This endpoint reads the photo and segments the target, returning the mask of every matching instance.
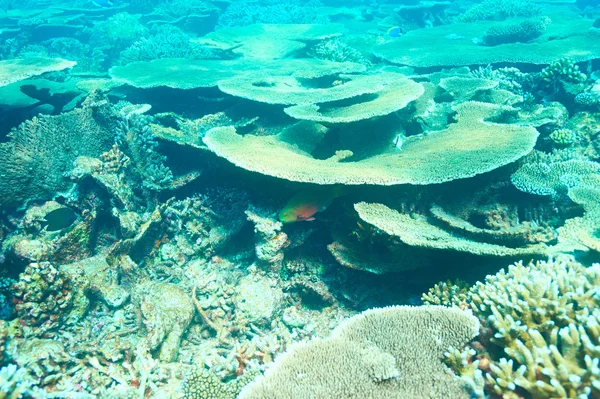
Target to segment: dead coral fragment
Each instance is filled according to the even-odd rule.
[[[18,281],[11,287],[15,298],[15,309],[23,327],[25,336],[35,335],[40,336],[60,326],[65,319],[72,307],[74,298],[68,276],[61,272],[49,262],[30,263],[21,274]]]
[[[266,374],[244,388],[240,394],[239,399],[274,399],[283,398],[310,399],[314,398],[327,399],[355,397],[391,399],[396,398],[470,398],[465,383],[451,374],[440,359],[449,346],[461,348],[478,333],[479,324],[473,316],[460,310],[434,306],[418,307],[397,306],[369,310],[344,322],[334,330],[329,338],[294,345],[271,365]]]
[[[148,295],[145,295],[141,304],[141,309],[143,317],[143,321],[148,330],[147,341],[152,351],[160,346],[159,359],[164,362],[171,362],[175,360],[180,346],[182,336],[191,322],[194,312],[194,308],[192,302],[187,294],[175,285],[167,283],[159,283],[147,287]]]

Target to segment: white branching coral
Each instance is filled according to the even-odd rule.
[[[526,265],[520,262],[477,284],[470,290],[469,301],[474,312],[491,332],[489,354],[481,354],[491,362],[486,376],[486,389],[504,397],[520,397],[526,392],[528,397],[536,399],[549,398],[579,398],[600,395],[600,370],[598,366],[600,351],[600,263],[587,268],[578,263],[564,260],[555,260]]]

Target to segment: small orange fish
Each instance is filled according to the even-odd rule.
[[[279,213],[279,220],[283,223],[290,223],[302,221],[311,221],[315,219],[314,215],[319,212],[323,211],[332,203],[334,199],[343,195],[343,191],[341,186],[333,187],[322,187],[304,190],[298,193],[292,197]]]

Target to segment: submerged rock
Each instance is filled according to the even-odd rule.
[[[141,310],[144,323],[148,332],[146,339],[149,347],[152,351],[160,347],[159,356],[159,360],[166,362],[171,362],[175,360],[178,353],[182,336],[191,322],[194,312],[193,304],[189,295],[175,285],[167,283],[159,283],[145,287],[149,294],[141,301]]]

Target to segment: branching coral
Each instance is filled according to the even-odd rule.
[[[228,7],[225,12],[220,15],[218,20],[217,29],[236,26],[244,26],[257,23],[288,24],[328,23],[328,17],[319,13],[317,8],[320,2],[313,0],[303,3],[298,0],[287,1],[273,0],[268,0],[262,4],[258,4],[249,0],[244,0],[231,3]]]
[[[555,129],[549,136],[550,140],[554,143],[559,146],[568,146],[573,144],[577,140],[577,136],[576,132],[570,129]]]
[[[597,288],[600,283],[600,264],[587,268],[577,263],[556,260],[527,265],[518,263],[495,275],[487,278],[485,283],[478,283],[469,291],[469,299],[474,312],[489,329],[491,343],[504,351],[497,354],[492,347],[487,348],[492,362],[486,377],[487,389],[499,395],[520,395],[524,391],[533,398],[562,397],[572,398],[599,394],[600,370],[597,365],[600,345],[600,315],[598,308],[600,301],[597,294]]]
[[[537,5],[534,1],[528,0],[485,0],[481,3],[475,5],[458,17],[458,20],[462,22],[473,22],[479,20],[484,20],[520,16],[531,16],[539,14],[541,11],[541,6]]]
[[[201,45],[196,43],[190,42],[191,37],[178,28],[170,25],[160,25],[155,28],[150,36],[139,38],[130,46],[121,52],[120,57],[120,64],[125,65],[132,62],[143,61],[149,61],[162,58],[178,58],[199,59],[214,58],[215,54]]]
[[[154,191],[160,191],[170,187],[174,179],[173,174],[169,168],[164,165],[166,157],[157,152],[158,144],[150,126],[151,118],[144,115],[133,114],[130,118],[122,120],[119,129],[119,138],[129,153],[136,173],[141,180],[143,186],[148,189]]]
[[[571,58],[561,58],[542,70],[541,77],[548,84],[554,84],[559,81],[570,83],[580,83],[586,80],[587,76],[581,72],[578,66]]]
[[[485,34],[482,39],[485,44],[491,46],[508,43],[523,42],[528,42],[538,37],[546,30],[546,26],[550,23],[550,19],[546,17],[529,19],[516,24],[501,25],[490,28]]]

